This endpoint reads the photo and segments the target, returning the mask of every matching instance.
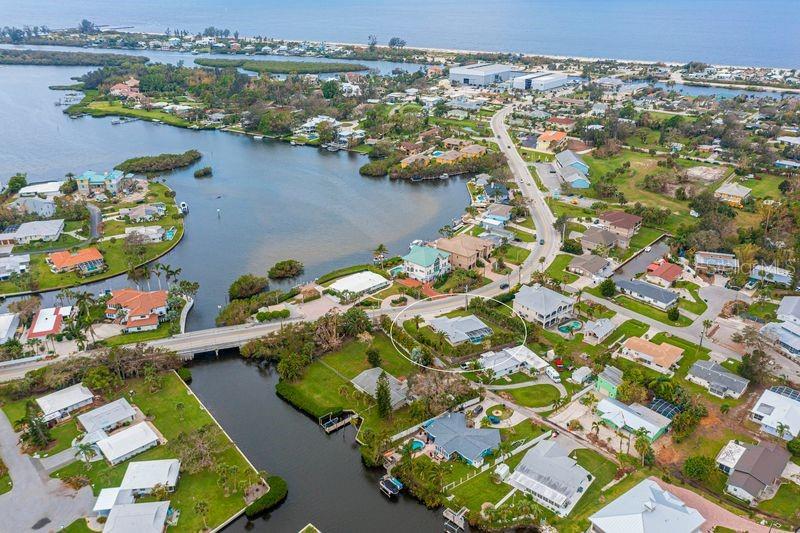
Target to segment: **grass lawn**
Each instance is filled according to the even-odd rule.
[[[581,315],[595,319],[604,318],[611,318],[617,314],[615,311],[609,309],[601,304],[591,301],[584,300],[578,303],[576,307]]]
[[[680,315],[678,321],[670,321],[666,312],[624,295],[620,295],[614,298],[618,304],[633,312],[661,322],[670,325],[681,327],[686,327],[692,324],[692,320],[685,316]]]
[[[125,383],[123,391],[133,390],[133,395],[123,394],[143,411],[168,441],[177,437],[180,432],[192,430],[215,423],[209,414],[176,374],[168,373],[163,376],[161,390],[151,393],[141,380],[130,380]],[[212,528],[220,524],[244,507],[242,484],[238,486],[227,496],[217,482],[219,476],[212,469],[194,473],[182,472],[175,492],[170,495],[171,505],[182,513],[176,531],[197,531],[203,529],[203,519],[194,512],[194,501],[200,497],[209,503],[208,525]],[[76,462],[54,473],[52,477],[64,478],[73,475],[84,475],[89,478],[96,496],[102,488],[118,486],[127,468],[128,461],[112,467],[103,461],[92,463],[91,469],[87,470],[84,462]],[[243,481],[255,479],[256,473],[224,434],[220,433],[219,440],[221,450],[216,456],[217,463],[239,467],[239,478]],[[163,459],[175,457],[175,453],[168,444],[153,448],[137,456],[135,460],[146,460]],[[185,406],[180,415],[175,407],[179,401]]]
[[[84,106],[81,106],[80,110],[88,114],[96,117],[111,116],[123,116],[136,118],[151,121],[160,121],[171,126],[188,127],[193,123],[175,115],[157,109],[151,110],[139,109],[135,109],[123,106],[119,101],[110,102],[98,100],[91,102]]]
[[[536,238],[534,234],[524,231],[509,226],[505,229],[512,231],[517,239],[522,242],[535,242]]]
[[[691,282],[685,281],[677,281],[674,287],[686,289],[693,296],[693,302],[687,299],[682,297],[679,300],[679,307],[688,311],[696,315],[701,315],[706,311],[708,307],[706,303],[699,295],[699,286]]]
[[[623,340],[629,337],[642,336],[649,330],[649,326],[635,319],[629,319],[612,332],[602,343],[604,346],[610,346],[619,340]]]
[[[77,437],[79,432],[75,419],[71,419],[51,428],[51,438],[53,439],[48,448],[40,452],[40,456],[48,456],[66,449],[70,447],[73,439]],[[15,421],[20,420],[25,416],[25,407],[30,398],[26,398],[19,400],[6,403],[1,407],[9,420],[13,425]]]
[[[545,271],[551,277],[567,284],[571,283],[579,279],[578,275],[566,271],[566,267],[570,264],[574,256],[567,254],[559,254]]]
[[[495,483],[492,479],[493,467],[477,476],[453,489],[451,492],[456,503],[455,508],[463,505],[474,511],[480,511],[481,505],[485,502],[490,502],[495,504],[513,488],[505,483]],[[525,453],[519,453],[504,461],[512,470],[520,462]]]
[[[12,481],[10,476],[7,472],[6,474],[0,477],[0,495],[10,491],[13,486]]]
[[[154,330],[130,333],[117,335],[103,340],[102,344],[109,347],[144,342],[157,339],[165,338],[170,336],[170,322],[163,322]]]
[[[496,253],[506,262],[518,265],[525,261],[531,252],[530,250],[512,245],[506,245],[501,247],[500,247]]]
[[[747,310],[747,313],[767,321],[775,320],[776,316],[776,312],[778,308],[778,304],[766,301],[761,301],[750,304]]]
[[[538,384],[530,386],[514,389],[510,389],[502,392],[508,393],[513,398],[514,402],[522,406],[535,408],[548,406],[555,402],[560,396],[560,392],[555,386],[547,384]]]
[[[351,379],[370,367],[366,357],[366,351],[369,345],[356,341],[350,341],[338,350],[325,355],[322,359],[332,367],[345,376]],[[385,333],[380,333],[373,338],[372,345],[379,351],[382,361],[380,366],[388,373],[398,378],[407,377],[416,369],[416,365],[398,353]]]
[[[658,229],[647,227],[643,227],[630,239],[630,250],[637,251],[645,247],[663,235],[664,232]]]
[[[530,420],[526,419],[518,424],[509,428],[502,428],[500,431],[502,440],[514,442],[521,440],[529,440],[537,437],[545,432],[544,428],[535,424]]]
[[[65,233],[63,233],[56,241],[46,242],[35,242],[24,245],[14,245],[14,253],[26,253],[47,250],[52,250],[68,248],[80,245],[83,241]]]
[[[61,532],[66,533],[93,533],[93,530],[88,527],[85,518],[81,518],[76,520],[61,530]]]
[[[784,195],[779,191],[779,186],[786,178],[778,176],[766,174],[759,174],[760,179],[751,179],[740,182],[743,186],[752,189],[751,195],[756,198],[763,199],[771,198],[772,199],[779,199]]]
[[[785,481],[780,487],[776,495],[772,499],[764,501],[758,504],[758,509],[762,510],[771,514],[782,517],[789,522],[796,524],[800,518],[800,507],[797,502],[800,502],[800,486],[793,482]]]

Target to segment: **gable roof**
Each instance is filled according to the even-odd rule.
[[[147,422],[140,422],[100,440],[96,443],[98,447],[108,461],[112,463],[146,445],[158,440],[158,436],[153,430]]]
[[[634,292],[644,297],[646,297],[666,305],[670,305],[678,300],[678,295],[674,292],[656,285],[638,280],[630,280],[620,279],[615,281],[618,288]]]
[[[94,396],[91,390],[84,386],[82,382],[46,395],[36,399],[36,402],[42,410],[45,420],[49,416],[57,413],[62,410],[70,408],[76,405],[93,399]]]
[[[595,321],[588,321],[585,326],[584,333],[589,334],[590,333],[599,339],[603,339],[615,329],[615,325],[609,318],[601,318]]]
[[[776,315],[780,316],[782,315],[795,318],[796,319],[800,319],[800,296],[786,296],[783,297],[777,310]]]
[[[479,460],[484,452],[496,448],[500,443],[500,432],[496,429],[467,428],[465,414],[460,412],[446,414],[431,421],[425,430],[435,441],[436,445],[445,451],[449,455],[456,453],[470,460]]]
[[[164,460],[134,461],[129,463],[124,476],[120,484],[120,488],[140,491],[153,489],[157,485],[161,485],[165,487],[175,487],[179,475],[180,463],[179,459],[162,459]]]
[[[589,472],[582,467],[573,459],[568,456],[568,451],[553,439],[541,441],[528,451],[510,476],[508,483],[515,487],[535,493],[554,503],[556,507],[561,508],[575,496],[580,495],[582,484],[589,480]]]
[[[748,447],[742,455],[735,467],[728,480],[728,484],[741,488],[753,496],[758,496],[762,490],[771,485],[779,478],[789,461],[791,455],[784,447],[763,443],[756,446]]]
[[[78,420],[88,434],[98,430],[104,430],[109,427],[117,424],[127,419],[135,416],[136,412],[130,404],[125,398],[120,398],[78,416]]]
[[[730,182],[725,184],[724,184],[718,188],[715,194],[725,195],[730,196],[741,198],[746,198],[751,192],[752,190],[737,183]]]
[[[580,166],[586,166],[586,163],[576,154],[571,150],[565,150],[556,154],[555,158],[558,162],[558,163],[564,167],[571,166],[577,162]]]
[[[112,507],[103,529],[104,533],[162,533],[166,520],[170,505],[169,501],[161,502],[137,503],[119,505]]]
[[[580,255],[582,256],[577,256],[572,259],[569,265],[570,268],[575,268],[584,270],[594,275],[600,272],[610,265],[609,261],[597,255]]]
[[[518,292],[514,300],[514,302],[543,315],[548,315],[559,307],[565,305],[572,305],[575,301],[574,299],[563,295],[539,284],[532,285],[534,286],[523,285]]]
[[[607,247],[615,245],[618,240],[618,236],[614,233],[604,228],[590,227],[584,233],[580,240]]]
[[[695,253],[695,265],[712,266],[722,266],[732,268],[738,268],[739,264],[738,258],[733,254],[713,252],[700,251]]]
[[[642,222],[642,217],[621,211],[616,210],[606,212],[600,215],[599,219],[612,226],[627,229],[632,229]]]
[[[597,410],[601,413],[603,418],[608,420],[618,427],[626,427],[631,428],[635,431],[641,428],[645,429],[650,437],[652,438],[661,430],[669,425],[671,421],[666,417],[639,404],[635,404],[627,405],[613,398],[604,398],[597,404]]]
[[[716,362],[708,360],[695,361],[687,374],[703,379],[709,383],[709,388],[723,393],[727,390],[729,390],[737,395],[743,393],[749,384],[749,380],[746,379],[730,372]]]
[[[623,372],[619,369],[615,367],[610,365],[606,365],[602,372],[598,375],[598,379],[602,379],[607,382],[617,387],[622,384],[623,380]]]
[[[385,372],[381,367],[375,367],[363,371],[351,380],[351,383],[358,389],[374,398],[377,398],[377,392],[378,382],[381,374]],[[402,403],[406,400],[408,393],[408,383],[402,382],[387,372],[386,375],[389,387],[392,408]]]

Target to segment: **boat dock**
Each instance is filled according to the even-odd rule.
[[[356,416],[354,412],[341,412],[335,413],[331,412],[319,418],[319,423],[325,432],[329,434],[345,426],[350,424],[352,419]]]
[[[466,516],[469,510],[465,507],[462,507],[458,512],[451,510],[453,509],[447,508],[442,512],[445,519],[444,528],[445,533],[457,533],[466,529]]]

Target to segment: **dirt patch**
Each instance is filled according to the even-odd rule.
[[[695,166],[697,167],[692,167],[686,170],[686,174],[687,178],[693,181],[708,183],[714,182],[722,178],[728,173],[728,168],[723,167]]]

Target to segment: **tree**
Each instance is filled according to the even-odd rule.
[[[715,468],[715,463],[713,459],[705,456],[690,456],[685,461],[683,467],[683,473],[690,479],[698,481],[703,481],[707,480]]]
[[[667,319],[673,322],[677,322],[678,321],[680,317],[680,313],[676,305],[667,310]]]
[[[331,99],[341,95],[341,88],[339,84],[336,80],[331,79],[323,83],[321,87],[322,92],[324,99]]]
[[[800,437],[796,437],[791,440],[787,442],[787,449],[792,455],[796,457],[800,457]]]
[[[756,349],[742,356],[742,361],[739,367],[739,372],[744,378],[748,379],[755,384],[763,383],[769,376],[769,370],[768,366],[771,359],[763,350]]]
[[[268,277],[271,279],[284,279],[296,277],[303,273],[304,269],[303,263],[294,259],[288,259],[286,260],[278,261],[268,270]]]
[[[228,292],[230,300],[249,298],[266,290],[269,286],[269,282],[267,278],[247,273],[241,276],[232,283],[229,288]]]
[[[15,193],[27,185],[26,174],[22,173],[18,173],[8,179],[7,188],[8,193]]]
[[[600,283],[599,288],[600,292],[602,296],[608,298],[613,297],[616,291],[616,286],[614,281],[610,278],[609,278]]]
[[[78,29],[79,33],[86,34],[95,34],[99,33],[99,29],[96,24],[86,19],[82,19],[77,29]]]
[[[85,462],[85,466],[87,470],[91,470],[91,460],[96,454],[95,449],[93,445],[88,443],[81,443],[77,445],[75,453],[75,457],[81,459]]]
[[[193,507],[195,513],[200,516],[203,522],[204,528],[208,528],[207,523],[207,519],[209,511],[209,506],[207,502],[203,500],[196,500]]]
[[[383,268],[385,257],[388,252],[388,248],[382,243],[377,246],[373,252],[373,257],[380,261],[381,268]]]
[[[49,427],[42,417],[37,404],[33,400],[29,400],[26,404],[26,413],[23,420],[25,424],[25,431],[22,437],[25,442],[28,442],[39,448],[43,448],[52,440]]]
[[[702,330],[700,338],[699,349],[702,349],[703,340],[709,328],[710,328],[713,323],[710,319],[705,319],[702,323]]]
[[[402,48],[406,46],[406,41],[398,37],[392,37],[388,42],[388,46],[392,48]]]
[[[373,346],[367,347],[366,354],[367,360],[372,367],[375,368],[381,366],[382,360],[379,351]]]
[[[646,429],[640,427],[634,434],[635,436],[634,447],[641,457],[641,463],[643,467],[647,464],[650,464],[654,459],[651,443]]]
[[[782,422],[778,422],[776,426],[776,431],[777,435],[781,438],[783,438],[785,434],[789,432],[789,428],[790,429],[788,425]]]
[[[377,44],[378,39],[376,35],[372,34],[370,34],[367,39],[368,47],[370,51],[374,50]]]
[[[341,315],[341,324],[344,334],[351,337],[354,337],[364,332],[370,331],[372,328],[372,323],[365,311],[361,308],[357,307],[352,307]]]
[[[78,348],[80,351],[85,350],[87,338],[79,322],[74,318],[69,318],[64,323],[63,332],[70,338],[75,341]]]
[[[388,378],[385,372],[382,372],[378,380],[376,390],[376,397],[378,413],[381,418],[387,418],[391,413],[392,406],[391,403],[391,393]]]
[[[102,365],[100,366],[95,366],[87,370],[83,379],[83,383],[89,388],[93,390],[98,390],[107,396],[114,392],[120,386],[121,382],[120,378],[107,367]]]

